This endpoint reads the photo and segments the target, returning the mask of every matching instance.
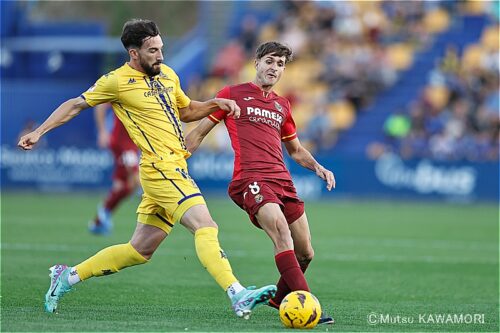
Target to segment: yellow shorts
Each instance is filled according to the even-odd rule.
[[[179,221],[187,210],[195,205],[206,204],[204,199],[198,187],[187,171],[187,164],[180,163],[176,164],[170,163],[145,163],[140,165],[140,177],[141,183],[144,193],[140,204],[137,209],[138,218],[138,222],[155,226],[163,230],[168,234],[171,230],[175,223]]]

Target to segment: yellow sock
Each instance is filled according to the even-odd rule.
[[[218,228],[208,227],[198,229],[195,233],[195,245],[197,254],[199,259],[202,264],[221,287],[225,290],[232,284],[238,281],[232,272],[230,264],[224,252],[220,247],[217,236],[218,232]]]
[[[105,248],[81,263],[75,266],[78,275],[82,281],[92,277],[107,275],[115,273],[124,268],[148,262],[142,255],[137,252],[133,246],[129,243],[116,245]]]

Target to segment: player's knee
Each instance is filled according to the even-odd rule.
[[[218,227],[215,221],[210,217],[206,217],[202,218],[192,219],[189,223],[183,223],[183,225],[189,229],[193,234],[198,230],[204,228],[218,228]]]
[[[210,217],[207,217],[203,218],[199,218],[186,220],[181,220],[181,224],[185,227],[192,233],[194,234],[197,230],[204,228],[218,228],[218,226],[214,220]]]
[[[298,253],[296,254],[297,258],[298,261],[301,266],[303,265],[307,265],[313,260],[314,256],[314,251],[312,247],[301,253]]]
[[[154,251],[156,250],[145,248],[141,249],[136,251],[140,254],[140,255],[144,257],[144,259],[149,260],[154,256],[152,255],[156,252]]]
[[[150,260],[158,247],[156,244],[146,244],[143,242],[138,242],[134,239],[133,239],[129,242],[132,246],[137,252],[137,253],[143,257],[147,260]]]
[[[210,227],[213,228],[219,228],[215,222],[212,218],[210,214],[206,205],[195,205],[187,210],[182,217],[180,221],[181,224],[194,234],[198,229]]]

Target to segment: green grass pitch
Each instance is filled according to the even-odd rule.
[[[319,298],[324,309],[335,317],[337,323],[332,326],[317,326],[314,331],[464,331],[499,331],[498,206],[494,204],[472,205],[452,205],[440,203],[411,203],[380,201],[324,201],[306,204],[316,255],[306,275],[313,293]],[[115,275],[92,279],[80,284],[62,299],[58,314],[43,313],[43,298],[49,284],[48,267],[56,263],[76,264],[106,246],[128,241],[135,226],[135,208],[140,198],[132,198],[121,206],[114,218],[115,230],[110,237],[96,237],[88,234],[86,227],[101,196],[94,194],[70,194],[62,195],[3,193],[1,199],[1,331],[228,331],[283,331],[277,312],[269,307],[257,308],[249,321],[236,318],[230,308],[228,298],[198,263],[191,234],[181,226],[177,226],[148,264],[127,269]],[[230,259],[236,276],[246,285],[274,284],[279,276],[274,262],[272,245],[263,232],[253,227],[243,212],[228,199],[207,197],[207,202],[214,218],[220,226],[220,240]],[[462,322],[437,323],[428,320],[430,315],[462,315]],[[473,314],[483,315],[484,323],[466,323]]]

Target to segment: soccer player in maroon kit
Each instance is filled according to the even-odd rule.
[[[203,139],[220,121],[224,119],[235,155],[233,177],[228,190],[231,199],[241,208],[247,212],[253,224],[265,231],[274,243],[275,259],[276,265],[281,275],[276,295],[270,302],[271,306],[278,308],[282,300],[290,291],[299,290],[311,291],[303,274],[315,254],[311,245],[310,232],[303,202],[297,194],[289,172],[284,163],[281,143],[283,142],[290,156],[300,165],[313,171],[326,182],[326,186],[329,191],[336,186],[333,173],[319,164],[309,152],[303,147],[298,139],[289,101],[273,92],[272,88],[279,81],[287,63],[293,58],[291,48],[276,42],[267,42],[258,47],[255,60],[256,76],[253,82],[224,87],[216,97],[231,99],[235,101],[241,109],[240,119],[229,118],[222,110],[217,111],[201,121],[198,125],[186,138],[186,144],[189,151],[194,152],[198,147]],[[319,323],[333,323],[333,319],[324,314]]]
[[[118,205],[137,189],[139,185],[138,165],[139,161],[139,152],[137,147],[131,139],[120,120],[113,114],[113,127],[110,133],[106,127],[106,112],[112,107],[108,104],[100,104],[95,107],[95,120],[98,132],[98,146],[101,148],[108,148],[112,152],[114,160],[114,166],[112,186],[105,199],[99,206],[95,218],[89,222],[89,231],[94,234],[105,235],[111,232],[113,225],[111,216]]]

